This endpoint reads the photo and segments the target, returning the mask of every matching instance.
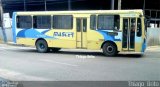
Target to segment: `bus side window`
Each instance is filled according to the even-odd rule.
[[[16,20],[17,28],[21,27],[20,26],[19,21],[19,16],[17,16]]]
[[[81,20],[80,19],[76,19],[77,32],[81,32]]]
[[[115,15],[114,18],[114,30],[119,30],[120,28],[120,16],[119,15]]]
[[[133,18],[131,20],[131,31],[134,31],[135,31],[136,27],[136,20],[137,19]],[[132,32],[132,33],[133,33],[134,32]]]
[[[90,18],[90,26],[91,30],[96,30],[96,22],[97,18],[96,20],[96,15],[91,15]]]
[[[142,34],[142,27],[141,20],[142,19],[138,18],[137,23],[137,35],[139,38]]]
[[[73,27],[73,16],[71,15],[54,15],[52,21],[53,19],[53,29],[72,29]]]
[[[112,30],[113,30],[114,26],[114,16],[112,15],[98,15],[98,29]]]
[[[30,16],[17,16],[17,28],[23,28],[27,29],[32,28],[32,17]]]
[[[87,32],[87,19],[83,19],[83,32]]]
[[[120,16],[118,15],[98,15],[98,25],[97,23],[98,29],[112,30],[119,30],[120,24]]]
[[[34,28],[41,29],[50,29],[51,27],[51,16],[34,16],[33,19],[33,24]]]
[[[33,28],[37,28],[37,17],[35,16],[33,16]]]

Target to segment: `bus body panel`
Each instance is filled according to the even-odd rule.
[[[89,30],[91,31],[87,32],[87,44],[88,42],[87,47],[88,49],[97,50],[101,49],[101,46],[104,41],[104,39],[103,35],[98,32],[94,30]]]
[[[120,29],[119,31],[107,30],[100,30],[102,29],[92,30],[90,28],[90,15],[93,14],[119,14],[120,16],[120,21],[121,23],[123,19],[123,18],[128,17],[136,17],[136,19],[139,15],[143,15],[141,10],[130,10],[126,11],[124,10],[120,11],[116,11],[110,10],[112,11],[67,11],[61,11],[55,12],[57,11],[45,12],[14,12],[13,15],[13,19],[12,23],[13,29],[12,27],[13,35],[13,41],[18,44],[21,44],[35,46],[36,41],[41,38],[46,40],[48,44],[48,47],[68,48],[70,48],[74,49],[79,48],[81,44],[78,44],[77,40],[77,36],[79,39],[81,36],[80,33],[77,33],[76,28],[77,27],[76,22],[76,18],[86,18],[87,20],[87,32],[83,32],[83,36],[81,37],[86,37],[85,38],[82,43],[83,44],[85,49],[97,50],[101,49],[103,43],[107,41],[111,41],[115,43],[117,47],[117,50],[121,52],[125,52],[122,47],[122,43],[123,37],[122,39],[123,33],[122,28],[123,25],[120,23]],[[68,30],[60,29],[33,29],[35,28],[27,29],[18,29],[16,23],[16,16],[19,15],[62,15],[73,15],[73,29],[66,29]],[[135,37],[135,47],[134,51],[143,53],[145,51],[146,47],[146,37],[144,31],[144,23],[142,23],[142,36],[140,37]],[[128,12],[132,12],[136,15],[133,15],[130,13]]]
[[[117,50],[120,51],[121,51],[121,46],[122,48],[121,44],[122,38],[122,32],[118,31],[108,30],[97,30],[97,32],[101,34],[103,37],[103,43],[107,41],[111,41],[114,42],[117,46]],[[115,34],[116,34],[116,35],[115,36]]]
[[[75,48],[76,46],[75,38],[76,40],[75,35],[74,29],[72,30],[55,30],[51,29],[50,32],[45,33],[48,35],[54,36],[53,37],[56,39],[52,40],[52,45],[48,47],[54,47],[69,48]]]

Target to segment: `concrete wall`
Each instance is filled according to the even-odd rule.
[[[5,28],[5,31],[7,39],[8,42],[12,42],[13,41],[12,32],[11,28],[7,28],[6,30]],[[3,33],[1,27],[0,30],[0,38],[3,42],[4,37],[3,39]]]
[[[4,40],[3,39],[2,29],[0,27],[0,40]]]
[[[160,45],[160,28],[148,28],[147,31],[147,45],[150,46]]]

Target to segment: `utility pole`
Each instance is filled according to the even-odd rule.
[[[45,11],[47,11],[47,9],[46,0],[44,0],[45,6]]]
[[[145,0],[143,0],[143,10],[145,16]]]
[[[145,0],[143,0],[143,10],[145,10]]]
[[[68,10],[71,10],[71,0],[68,0]]]
[[[24,2],[24,11],[26,11],[26,1],[24,0],[23,4]]]
[[[121,10],[121,0],[118,0],[118,10]]]
[[[0,0],[0,22],[2,23],[0,23],[2,31],[3,36],[3,40],[5,44],[7,41],[7,39],[4,27],[3,26],[3,8],[2,1]]]
[[[114,10],[114,6],[115,0],[111,0],[111,10]]]

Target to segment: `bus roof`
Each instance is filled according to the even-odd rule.
[[[30,11],[16,12],[13,13],[17,13],[19,15],[27,15],[34,14],[32,15],[37,14],[42,14],[40,15],[47,14],[95,14],[100,13],[101,14],[106,13],[113,14],[111,13],[115,14],[119,14],[130,13],[138,13],[143,14],[143,10],[139,9],[137,10],[83,10],[69,11]]]

